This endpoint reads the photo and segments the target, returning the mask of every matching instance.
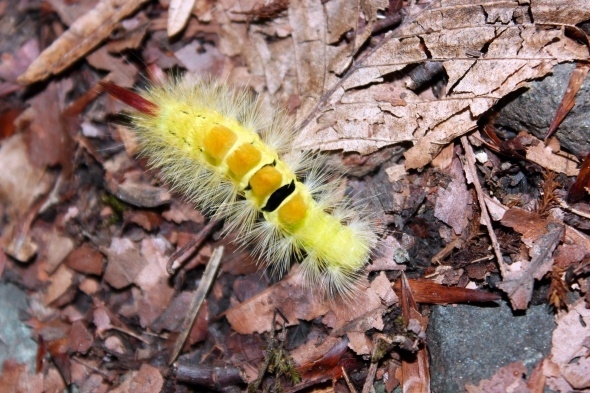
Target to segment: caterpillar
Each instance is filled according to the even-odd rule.
[[[307,283],[320,289],[329,296],[348,295],[354,291],[360,272],[369,259],[376,240],[373,224],[337,191],[341,181],[329,181],[333,175],[318,154],[295,151],[291,146],[293,123],[284,112],[265,109],[260,99],[244,89],[236,89],[210,78],[180,77],[160,85],[154,85],[138,93],[107,82],[100,82],[106,92],[132,108],[129,117],[139,143],[139,155],[148,157],[149,166],[159,169],[162,179],[213,218],[226,220],[226,231],[235,231],[237,242],[253,246],[253,254],[264,264],[283,274],[295,258],[300,262]]]

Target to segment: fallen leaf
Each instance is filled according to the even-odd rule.
[[[39,54],[39,42],[35,39],[30,39],[23,44],[14,54],[8,53],[3,53],[0,62],[0,78],[6,81],[15,82],[20,74],[24,72],[27,68]]]
[[[432,304],[452,304],[478,302],[489,302],[498,300],[501,298],[498,294],[472,289],[438,284],[434,282],[425,280],[412,280],[408,279],[408,284],[417,303]],[[394,285],[394,289],[399,297],[401,294],[401,283],[398,279]]]
[[[166,266],[169,258],[170,244],[162,237],[151,237],[143,240],[141,244],[141,253],[145,262],[133,281],[141,290],[141,298],[139,299],[139,313],[140,323],[142,327],[150,326],[166,309],[169,305],[174,293],[174,288],[170,285],[169,276],[166,270]]]
[[[196,0],[171,0],[168,11],[168,24],[167,33],[169,37],[175,36],[177,34],[185,27],[189,19]]]
[[[86,327],[85,322],[81,321],[77,321],[73,323],[68,336],[68,346],[71,350],[79,353],[86,354],[93,344],[93,337]]]
[[[164,385],[164,380],[159,370],[149,364],[143,363],[138,371],[129,371],[123,377],[123,382],[115,388],[110,391],[116,393],[143,392],[141,393],[159,393]]]
[[[543,219],[536,213],[528,211],[514,206],[505,212],[501,220],[502,224],[513,229],[518,233],[522,234],[523,242],[529,246],[541,236],[547,233],[547,220]]]
[[[323,300],[321,294],[305,289],[303,276],[298,268],[294,267],[287,277],[263,292],[239,304],[235,304],[232,308],[224,313],[234,331],[243,334],[249,334],[267,331],[271,328],[274,312],[278,307],[288,320],[287,326],[298,324],[300,320],[310,320],[323,316],[323,323],[332,328],[339,334],[345,334],[348,330],[363,331],[371,327],[379,329],[383,327],[381,315],[387,308],[384,304],[393,304],[398,300],[383,272],[371,285],[370,288],[355,293],[355,298],[348,302],[342,299],[328,300]]]
[[[455,157],[452,162],[449,172],[452,180],[446,188],[441,186],[438,189],[438,196],[436,201],[434,213],[435,217],[452,227],[456,235],[461,235],[468,224],[473,214],[471,206],[473,202],[471,195],[466,186],[466,181],[459,158]]]
[[[50,304],[56,300],[61,296],[67,292],[74,283],[74,272],[62,264],[49,278],[50,279],[50,283],[45,293],[43,300],[46,305]]]
[[[87,54],[111,34],[116,24],[143,4],[147,0],[102,0],[90,11],[75,21],[68,30],[39,55],[22,75],[17,78],[18,83],[26,85],[43,80],[52,75],[59,73]]]
[[[291,352],[291,355],[299,373],[307,380],[319,380],[336,379],[341,378],[342,374],[343,363],[346,362],[346,356],[349,341],[345,338],[340,338],[329,336],[320,342],[316,342],[312,341],[300,346]]]
[[[103,271],[103,255],[95,248],[85,243],[68,254],[64,261],[65,265],[74,270],[84,274],[101,275]]]
[[[579,299],[574,304],[570,305],[567,312],[560,312],[556,318],[557,326],[553,332],[551,353],[544,365],[544,373],[547,378],[547,386],[557,391],[576,391],[590,388],[590,350],[588,344],[588,337],[590,337],[590,310],[586,306],[584,299]]]
[[[53,183],[54,176],[50,174],[42,167],[35,166],[29,159],[26,143],[22,134],[18,134],[3,141],[0,147],[0,167],[3,169],[0,172],[0,201],[7,205],[8,221],[14,223],[18,218],[23,216],[31,207],[37,198],[49,191]]]
[[[104,345],[106,349],[112,353],[122,355],[126,353],[125,345],[123,343],[121,339],[117,336],[113,335],[108,337],[104,340]]]
[[[578,63],[571,75],[568,85],[554,118],[544,139],[547,139],[552,136],[568,113],[575,106],[575,97],[587,75],[589,70],[588,64],[582,63]]]
[[[45,342],[44,346],[45,345],[48,351],[56,365],[62,377],[67,385],[69,385],[71,381],[71,361],[68,352],[69,348],[68,343],[68,337],[63,337],[61,338]]]
[[[107,184],[108,190],[119,199],[135,206],[140,207],[150,208],[168,204],[171,199],[171,195],[169,191],[163,188],[151,186],[135,180],[133,179],[127,179],[123,182],[117,185],[112,179]]]
[[[509,392],[520,393],[530,393],[524,378],[527,372],[527,369],[521,361],[518,361],[510,364],[499,369],[496,372],[490,379],[480,381],[479,385],[476,386],[468,384],[465,387],[467,393],[505,393]]]
[[[405,356],[402,357],[401,375],[400,379],[404,392],[415,393],[430,393],[430,373],[428,351],[425,345],[421,345],[413,358],[409,358]],[[418,321],[422,331],[425,332],[428,321],[428,318],[422,316],[418,310],[417,305],[408,281],[404,273],[402,273],[401,280],[401,294],[400,299],[402,310],[403,320],[409,326],[411,320],[414,319]]]
[[[73,249],[75,245],[73,241],[69,236],[65,236],[59,232],[56,228],[52,228],[43,232],[41,241],[40,241],[42,245],[39,253],[39,257],[46,261],[45,268],[47,273],[52,274],[57,269],[67,256]]]
[[[588,48],[569,39],[563,31],[537,26],[535,13],[545,7],[553,7],[553,2],[539,1],[532,6],[515,1],[505,2],[500,6],[481,1],[467,4],[460,1],[450,1],[443,4],[431,3],[430,7],[408,7],[406,20],[398,29],[385,37],[365,56],[360,58],[341,80],[326,84],[327,76],[320,80],[339,51],[350,51],[349,47],[343,46],[335,48],[328,54],[333,57],[315,58],[316,78],[309,78],[311,86],[303,86],[301,94],[306,97],[301,108],[315,108],[303,122],[304,127],[296,142],[296,147],[330,150],[356,151],[366,155],[385,146],[411,140],[415,145],[405,153],[407,168],[421,168],[430,162],[448,142],[476,128],[476,120],[502,97],[523,85],[525,81],[544,76],[558,62],[588,58]],[[436,100],[420,97],[405,87],[395,98],[403,97],[408,105],[401,107],[377,101],[372,93],[386,85],[395,86],[396,81],[386,81],[386,77],[411,65],[426,62],[442,62],[448,78],[446,97]],[[568,23],[582,22],[588,4],[578,4],[581,13]],[[327,86],[327,93],[319,99],[318,86]],[[313,52],[309,44],[300,48]],[[549,18],[558,14],[544,14]],[[479,53],[475,58],[470,53]],[[319,39],[313,43],[319,46]]]
[[[520,262],[513,263],[506,272],[502,282],[497,286],[508,295],[510,299],[512,307],[517,310],[523,310],[527,308],[532,295],[534,280],[540,280],[551,268],[553,264],[553,260],[552,256],[553,252],[562,238],[564,233],[564,227],[556,224],[547,224],[548,233],[540,236],[533,244],[529,252],[531,259],[529,263],[519,269],[515,269]]]
[[[72,79],[64,79],[57,82],[51,82],[44,90],[29,101],[30,107],[26,109],[16,121],[19,127],[25,130],[25,139],[27,143],[29,155],[32,162],[39,167],[60,165],[67,175],[72,171],[73,155],[75,151],[73,136],[73,122],[77,119],[67,118],[62,114],[66,107],[66,97],[73,87]]]
[[[113,238],[109,247],[101,250],[107,257],[108,262],[103,276],[104,280],[116,289],[121,289],[133,283],[137,276],[143,269],[148,264],[141,254],[137,245],[127,238]]]
[[[27,393],[32,391],[36,391],[40,392],[44,391],[43,380],[43,374],[35,374],[29,373],[27,364],[22,364],[8,358],[2,365],[2,372],[0,376],[0,383],[4,391],[18,393]]]
[[[582,164],[578,175],[574,184],[570,188],[568,192],[567,197],[568,202],[573,203],[579,202],[590,194],[590,152],[584,160]]]
[[[526,149],[526,158],[531,161],[538,164],[544,168],[552,171],[566,174],[568,176],[578,176],[579,171],[577,162],[563,155],[556,154],[550,147],[546,146],[543,142],[539,141],[539,143],[535,144],[534,143]]]

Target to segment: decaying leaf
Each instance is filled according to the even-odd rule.
[[[547,224],[547,233],[539,236],[533,243],[530,249],[531,261],[517,261],[510,265],[505,276],[498,287],[508,294],[513,308],[519,310],[523,310],[527,308],[531,298],[533,288],[534,280],[541,280],[550,269],[553,263],[552,254],[564,234],[564,227],[556,224]]]
[[[439,187],[439,195],[436,202],[434,216],[453,228],[455,234],[460,235],[468,224],[473,212],[471,208],[472,200],[471,194],[468,191],[461,163],[459,159],[455,158],[452,163],[449,171],[453,179],[446,188]]]
[[[486,302],[495,301],[501,299],[498,294],[471,289],[452,286],[441,285],[431,281],[423,280],[412,280],[408,279],[408,284],[412,292],[413,297],[417,303],[432,304],[448,304]],[[395,292],[400,296],[401,292],[401,283],[399,279],[394,285]]]
[[[293,268],[289,275],[267,290],[239,304],[235,304],[225,315],[234,330],[242,334],[269,331],[274,313],[277,307],[288,320],[287,326],[298,324],[300,320],[310,320],[324,316],[323,322],[335,330],[342,329],[338,334],[342,334],[349,330],[355,330],[364,331],[371,327],[379,329],[384,326],[380,316],[386,308],[384,304],[393,304],[398,300],[384,275],[374,281],[369,288],[355,293],[355,298],[348,302],[343,299],[329,300],[323,300],[321,294],[304,289],[304,279],[299,269]],[[290,307],[283,307],[287,303]]]
[[[556,318],[557,326],[553,333],[551,354],[545,363],[543,369],[544,373],[547,378],[547,385],[552,389],[560,392],[585,390],[590,388],[590,352],[588,341],[590,334],[590,311],[582,298],[569,306],[568,311],[561,311]]]
[[[179,33],[186,25],[190,16],[196,0],[172,0],[169,5],[168,26],[168,36],[171,37]]]
[[[568,86],[553,120],[545,137],[546,139],[553,135],[567,114],[575,106],[575,97],[587,75],[589,70],[589,65],[584,63],[579,63],[572,73]]]
[[[403,387],[403,392],[416,393],[426,393],[430,392],[430,375],[428,351],[425,345],[421,345],[417,353],[413,359],[402,358],[401,377],[400,379]],[[401,285],[401,298],[402,314],[405,322],[409,326],[412,320],[417,320],[422,331],[425,331],[428,322],[428,318],[422,316],[418,310],[417,305],[408,281],[402,272]]]
[[[568,192],[567,199],[570,203],[574,203],[588,197],[590,193],[590,152],[586,157],[583,162],[579,173],[574,184],[571,187]]]
[[[155,367],[145,363],[136,371],[130,371],[123,376],[123,383],[116,388],[111,390],[111,392],[118,393],[126,393],[135,391],[139,391],[149,393],[159,393],[164,385],[164,380],[159,370]]]
[[[516,392],[529,393],[530,391],[527,386],[524,376],[527,371],[523,363],[519,361],[520,362],[515,362],[501,368],[488,380],[480,381],[479,386],[466,385],[466,391],[469,393],[495,393]]]
[[[298,146],[333,150],[356,151],[367,154],[387,145],[403,141],[413,141],[416,145],[405,154],[407,168],[422,168],[451,140],[475,128],[475,121],[499,99],[522,85],[525,81],[545,75],[558,62],[587,58],[589,49],[569,39],[561,30],[541,28],[531,23],[537,20],[534,12],[559,7],[552,2],[539,0],[533,6],[515,1],[505,2],[500,5],[483,1],[466,5],[462,2],[433,3],[427,8],[411,8],[408,18],[394,33],[385,37],[370,53],[351,68],[329,98],[321,100],[320,113],[306,127],[298,138]],[[384,83],[384,77],[411,65],[426,61],[441,61],[449,78],[446,96],[438,100],[426,99],[393,82]],[[406,106],[396,106],[376,99],[387,85],[393,97],[404,97]],[[588,5],[582,5],[581,15],[570,22],[582,21]],[[545,13],[547,18],[557,13]]]
[[[93,49],[111,33],[115,25],[143,4],[147,0],[135,0],[131,1],[121,0],[101,0],[96,7],[75,21],[65,33],[49,47],[42,52],[29,67],[17,80],[20,84],[30,84],[44,79],[62,71]]]

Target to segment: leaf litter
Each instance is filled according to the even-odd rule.
[[[556,139],[540,140],[524,131],[509,141],[497,130],[484,129],[499,102],[531,81],[549,74],[555,64],[588,59],[587,37],[578,25],[590,18],[588,2],[520,1],[469,3],[454,1],[413,4],[361,0],[354,8],[343,0],[292,2],[225,1],[213,7],[207,1],[125,2],[107,0],[79,3],[51,0],[45,11],[56,15],[58,28],[3,33],[17,43],[3,51],[0,68],[2,103],[0,113],[26,107],[17,117],[1,117],[15,129],[0,146],[0,196],[6,221],[1,237],[4,264],[1,276],[27,290],[31,299],[25,320],[39,344],[38,370],[6,360],[0,379],[14,391],[59,391],[71,382],[83,391],[186,390],[194,383],[212,388],[217,380],[242,387],[259,377],[261,362],[275,350],[286,350],[295,371],[304,378],[290,392],[332,381],[332,389],[371,389],[374,381],[381,381],[389,392],[399,385],[407,392],[429,392],[425,305],[496,300],[503,291],[515,309],[527,309],[540,282],[550,280],[549,301],[558,309],[551,353],[528,377],[517,362],[467,391],[540,390],[545,384],[556,391],[589,390],[587,316],[589,259],[587,168],[583,158],[562,151]],[[103,78],[131,87],[139,74],[156,76],[179,67],[212,74],[239,86],[246,86],[299,119],[295,147],[330,152],[363,179],[348,181],[358,197],[365,197],[384,223],[383,242],[363,280],[364,289],[353,302],[326,300],[303,288],[297,266],[280,282],[254,266],[247,250],[237,249],[215,232],[188,258],[174,277],[166,273],[169,257],[205,225],[204,217],[166,190],[143,160],[133,160],[133,145],[123,128],[105,124],[123,108],[99,94],[98,81]],[[188,332],[183,320],[214,245],[227,247],[222,268],[197,316],[179,360],[169,369],[166,363],[179,336]],[[568,113],[584,75],[581,64],[555,118],[555,125]],[[27,17],[35,8],[9,8],[0,0],[0,17]],[[288,335],[282,346],[264,349],[269,330]],[[271,366],[263,376],[262,387],[290,386],[288,380],[273,379]],[[581,167],[574,200],[565,198]],[[286,318],[274,325],[276,310]],[[492,275],[500,279],[498,286],[489,285]]]

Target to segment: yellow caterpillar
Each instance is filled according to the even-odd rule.
[[[292,124],[282,112],[271,113],[263,109],[260,101],[244,90],[236,90],[213,80],[181,78],[163,86],[154,86],[138,94],[108,82],[101,83],[109,94],[135,109],[130,115],[139,142],[141,155],[148,156],[150,165],[160,169],[163,179],[185,195],[200,208],[217,218],[225,219],[228,230],[237,230],[239,242],[254,245],[254,253],[265,263],[282,274],[294,258],[300,261],[308,283],[317,286],[330,295],[350,294],[360,271],[368,261],[376,239],[370,220],[361,218],[348,201],[335,192],[340,182],[327,182],[330,174],[323,167],[325,163],[313,155],[294,152],[290,147]],[[305,182],[299,181],[306,172]]]

